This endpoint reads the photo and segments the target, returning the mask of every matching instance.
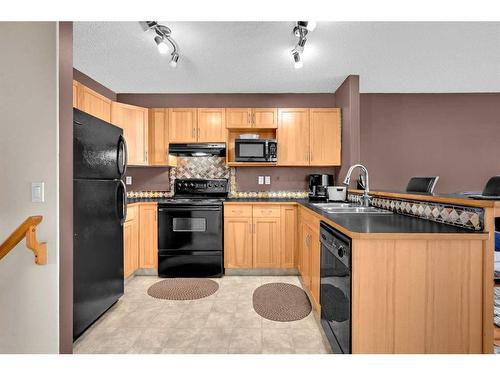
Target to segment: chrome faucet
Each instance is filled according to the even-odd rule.
[[[350,167],[343,182],[346,186],[349,186],[350,181],[353,170],[357,167],[361,168],[364,172],[365,176],[365,188],[363,196],[361,198],[361,204],[367,207],[371,204],[370,203],[371,196],[369,196],[369,176],[368,171],[366,167],[360,164],[355,164]]]

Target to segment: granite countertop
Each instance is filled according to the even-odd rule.
[[[256,202],[283,203],[294,202],[302,205],[321,215],[324,218],[337,224],[349,232],[355,233],[366,234],[380,233],[382,234],[399,233],[422,234],[484,234],[484,233],[446,224],[395,213],[378,215],[376,214],[351,214],[347,213],[331,214],[324,212],[312,204],[308,199],[286,198],[228,198],[223,201],[229,203],[252,203]],[[127,203],[155,202],[160,203],[169,198],[129,198]]]
[[[445,234],[454,234],[452,233],[467,234],[476,233],[476,231],[446,224],[395,213],[391,214],[350,214],[346,213],[332,214],[326,213],[308,202],[301,204],[346,229],[351,232],[360,233],[409,233],[416,234],[420,233]]]
[[[243,203],[248,202],[278,202],[296,202],[310,209],[325,218],[335,223],[344,228],[349,232],[366,234],[369,233],[387,233],[436,234],[464,234],[483,233],[459,227],[446,224],[395,213],[378,215],[376,214],[351,214],[347,213],[331,214],[324,212],[315,206],[307,199],[279,198],[246,198],[242,199],[238,198],[227,198],[225,202]]]

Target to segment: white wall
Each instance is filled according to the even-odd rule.
[[[44,266],[35,265],[33,253],[25,247],[24,241],[0,261],[0,353],[57,353],[59,349],[58,287],[58,93],[57,26],[56,22],[38,23],[20,23],[0,22],[0,158],[0,239],[1,243],[28,215],[43,215],[44,219],[39,226],[38,240],[48,242],[48,264]],[[45,203],[31,203],[30,184],[34,181],[45,181]]]

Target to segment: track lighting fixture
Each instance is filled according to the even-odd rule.
[[[152,30],[157,34],[154,38],[154,40],[158,48],[159,54],[166,54],[170,51],[169,43],[172,48],[171,57],[169,65],[175,68],[179,60],[180,56],[178,51],[179,49],[176,43],[171,36],[171,29],[166,26],[158,24],[156,21],[144,21],[140,23],[145,31]]]
[[[296,25],[293,29],[293,34],[299,38],[297,44],[292,50],[292,56],[294,60],[294,65],[296,69],[303,67],[303,63],[300,55],[304,52],[304,48],[307,41],[306,37],[308,33],[316,28],[316,21],[298,21]]]

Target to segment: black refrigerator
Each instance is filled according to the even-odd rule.
[[[74,170],[73,174],[74,204],[74,281],[73,338],[77,338],[124,294],[123,268],[123,225],[126,215],[127,202],[125,185],[121,179],[126,171],[127,159],[127,148],[121,129],[77,109],[74,109],[73,125],[74,129]]]

